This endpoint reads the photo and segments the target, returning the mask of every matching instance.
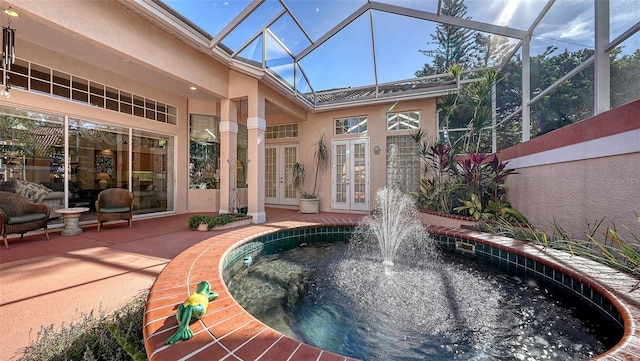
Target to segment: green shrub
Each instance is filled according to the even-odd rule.
[[[128,360],[141,361],[147,359],[143,341],[142,328],[142,320],[144,307],[147,297],[146,291],[136,297],[126,305],[106,317],[101,311],[82,314],[80,320],[67,325],[62,324],[58,330],[53,325],[42,327],[37,334],[37,338],[22,350],[22,354],[18,355],[18,361],[120,361]]]
[[[200,224],[207,224],[207,229],[210,230],[217,226],[226,224],[238,220],[243,219],[249,217],[243,213],[238,213],[236,214],[230,214],[208,215],[195,215],[190,217],[188,221],[188,226],[190,230],[196,230]]]

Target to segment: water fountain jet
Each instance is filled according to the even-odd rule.
[[[376,194],[376,205],[374,211],[368,216],[362,219],[355,234],[362,238],[360,242],[375,239],[379,247],[382,258],[382,262],[385,274],[389,274],[394,266],[394,260],[400,246],[407,242],[417,245],[426,245],[430,243],[422,224],[420,216],[414,202],[409,195],[403,193],[398,186],[397,161],[397,145],[391,144],[389,153],[390,165],[391,170],[389,176],[390,185],[379,189]]]
[[[360,221],[348,241],[348,246],[340,242],[293,248],[253,263],[251,272],[240,271],[227,283],[235,299],[257,317],[284,334],[320,348],[350,357],[369,360],[407,359],[412,360],[453,358],[467,360],[487,359],[504,355],[519,360],[526,356],[537,359],[589,358],[604,350],[602,342],[593,335],[566,309],[549,300],[535,283],[514,283],[512,278],[463,259],[439,256],[433,239],[426,234],[418,211],[411,198],[400,190],[395,172],[399,167],[394,164],[396,148],[391,145],[389,186],[377,190],[374,211]],[[562,337],[554,332],[572,336]]]

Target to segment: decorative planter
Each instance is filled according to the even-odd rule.
[[[197,231],[208,231],[208,225],[205,223],[200,223],[197,228]]]
[[[199,231],[209,231],[222,230],[237,227],[251,224],[252,218],[248,216],[246,218],[238,219],[238,220],[221,225],[216,226],[209,230],[207,224],[205,223],[200,223],[197,228],[196,230]]]
[[[299,201],[299,213],[318,213],[319,211],[319,198],[300,198]]]
[[[421,219],[423,224],[428,225],[436,225],[449,227],[454,228],[467,228],[474,227],[477,223],[473,218],[469,217],[451,214],[437,212],[433,211],[421,210],[420,213]]]

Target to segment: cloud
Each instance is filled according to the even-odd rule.
[[[535,36],[542,38],[580,44],[584,46],[593,47],[593,41],[594,22],[592,9],[584,9],[577,14],[567,11],[563,12],[561,16],[557,16],[545,19],[540,23],[534,32]]]

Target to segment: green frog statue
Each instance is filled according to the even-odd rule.
[[[170,337],[166,340],[165,344],[172,344],[183,340],[187,340],[193,337],[193,333],[190,329],[189,326],[192,319],[199,319],[206,313],[209,302],[217,298],[218,294],[211,290],[210,284],[206,281],[201,281],[197,286],[196,291],[190,295],[184,303],[180,304],[176,314],[177,321],[179,326],[177,331]]]

